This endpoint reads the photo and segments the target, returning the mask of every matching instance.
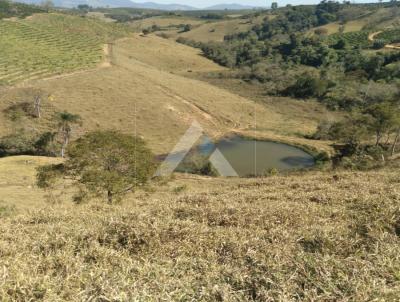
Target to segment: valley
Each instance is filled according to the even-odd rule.
[[[399,36],[400,8],[397,2],[360,4],[324,1],[316,5],[296,5],[269,9],[215,10],[171,10],[161,10],[95,5],[56,7],[49,3],[36,6],[0,0],[0,266],[0,301],[351,301],[397,301],[400,296],[400,176],[400,71]],[[196,137],[196,122],[207,137],[199,139],[215,155],[223,151],[241,177],[224,177],[216,168],[210,155],[192,150],[186,155],[178,172],[160,176],[155,172],[169,152]]]

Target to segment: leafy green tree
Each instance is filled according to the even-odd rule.
[[[329,82],[327,80],[323,80],[308,74],[304,74],[299,77],[295,83],[284,90],[284,94],[293,96],[299,98],[319,97],[323,96],[326,92],[329,86]]]
[[[272,10],[274,10],[278,9],[278,3],[276,2],[272,2],[271,7]]]
[[[62,137],[61,157],[65,158],[65,153],[66,147],[67,147],[71,137],[72,131],[72,125],[75,124],[79,124],[81,123],[81,119],[79,115],[72,114],[67,112],[61,112],[56,115],[56,119],[58,123],[59,131]]]
[[[369,130],[367,126],[368,120],[369,117],[362,114],[358,112],[354,112],[344,120],[339,122],[333,123],[328,131],[327,135],[329,139],[338,141],[344,143],[345,145],[344,155],[352,155],[360,149],[362,142],[370,137]]]
[[[385,135],[389,135],[388,136],[400,127],[400,109],[395,105],[391,103],[387,102],[381,102],[383,103],[373,104],[367,107],[364,111],[367,114],[371,116],[368,125],[372,132],[374,132],[376,137],[375,145],[377,146],[381,143],[382,139]]]
[[[68,158],[63,165],[46,166],[39,169],[37,178],[39,187],[46,188],[51,187],[55,179],[59,177],[69,178],[81,188],[81,192],[75,197],[75,201],[80,201],[89,194],[97,196],[106,196],[108,202],[111,203],[116,199],[120,198],[125,194],[146,183],[154,171],[154,157],[150,150],[146,147],[145,143],[142,139],[128,135],[113,131],[96,131],[87,134],[69,145],[68,152]]]

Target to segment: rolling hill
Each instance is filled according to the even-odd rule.
[[[187,5],[175,4],[161,4],[153,2],[147,2],[137,3],[133,1],[127,0],[84,0],[82,1],[78,0],[53,0],[54,5],[58,7],[73,8],[83,4],[99,8],[99,7],[118,8],[122,7],[131,8],[151,9],[156,10],[174,11],[185,10],[195,10],[196,8]],[[36,0],[21,0],[20,2],[31,4],[40,5],[42,1]]]
[[[154,36],[144,37],[136,35],[116,41],[112,49],[111,66],[79,73],[29,82],[20,87],[9,88],[3,93],[1,105],[3,110],[19,99],[23,100],[27,87],[33,87],[53,96],[52,111],[67,111],[80,114],[84,121],[84,131],[98,129],[116,129],[143,136],[156,153],[168,152],[195,119],[208,131],[210,136],[218,137],[232,131],[254,134],[284,141],[291,141],[307,145],[307,140],[297,137],[291,137],[286,134],[302,131],[313,131],[318,122],[316,116],[325,116],[325,111],[309,111],[310,117],[297,116],[289,121],[274,109],[275,105],[265,106],[204,82],[187,78],[185,74],[223,71],[224,69],[201,56],[198,50]],[[6,119],[2,119],[2,133],[13,128],[12,123]],[[254,111],[258,115],[257,132],[254,126]],[[327,149],[327,144],[321,143],[318,148]],[[316,143],[310,141],[311,146]]]

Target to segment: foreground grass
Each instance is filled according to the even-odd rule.
[[[180,176],[166,185],[154,184],[152,189],[129,196],[122,204],[111,206],[94,202],[75,206],[67,202],[56,205],[43,204],[34,210],[3,213],[0,225],[0,301],[30,301],[34,300],[59,301],[246,301],[395,301],[400,294],[400,246],[399,177],[395,170],[363,173],[343,172],[280,176],[254,180],[191,178]]]

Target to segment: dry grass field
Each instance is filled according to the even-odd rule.
[[[152,27],[154,25],[164,28],[172,27],[176,27],[182,24],[198,25],[202,24],[206,21],[198,19],[186,17],[172,16],[157,16],[131,22],[130,25],[134,30],[139,31]]]
[[[59,162],[60,160],[53,158],[39,157],[19,156],[0,159],[0,217],[4,214],[3,212],[9,211],[20,213],[25,211],[47,206],[44,199],[44,192],[35,188],[36,176],[36,166]]]
[[[359,18],[359,19],[347,22],[343,25],[344,27],[344,33],[360,31],[366,28],[369,29],[373,28],[375,31],[384,29],[393,28],[397,28],[400,23],[400,9],[397,7],[393,7],[389,8],[381,8],[373,12]],[[328,30],[328,34],[334,34],[339,32],[340,26],[339,22],[334,22],[326,25],[314,28],[309,32],[314,34],[314,30],[320,28],[324,28]]]
[[[341,26],[343,26],[344,30],[342,31],[345,33],[349,32],[353,32],[362,30],[365,25],[367,24],[367,20],[365,19],[359,19],[361,20],[356,20],[347,22],[343,25],[339,24],[338,22],[332,23],[314,28],[309,32],[313,33],[317,29],[323,28],[327,30],[327,34],[333,34],[338,33]]]
[[[182,37],[201,42],[216,41],[223,41],[224,36],[236,33],[243,32],[250,30],[254,25],[262,23],[263,19],[267,16],[262,15],[261,16],[243,19],[239,16],[222,20],[215,21],[184,17],[166,17],[168,16],[147,18],[142,20],[135,21],[130,24],[132,28],[137,31],[141,31],[154,25],[158,26],[163,30],[158,33],[164,33],[170,38],[175,39],[179,37]],[[182,28],[177,28],[183,24],[190,24],[193,28],[187,32],[182,32]],[[270,16],[271,19],[274,16]]]
[[[348,172],[301,174],[254,179],[231,179],[178,176],[167,183],[152,183],[149,188],[130,195],[119,205],[110,206],[94,201],[79,206],[67,201],[51,202],[42,199],[43,193],[34,187],[34,166],[50,160],[24,157],[0,159],[1,197],[15,202],[17,209],[1,204],[0,245],[0,301],[7,301],[281,301],[396,301],[400,294],[400,220],[398,204],[400,197],[398,174],[396,170],[359,173]]]
[[[240,32],[244,32],[249,30],[256,24],[246,19],[234,19],[232,20],[228,20],[213,22],[205,23],[192,29],[191,31],[185,33],[181,33],[176,36],[178,37],[182,37],[197,41],[203,42],[214,41],[224,41],[224,36]]]

